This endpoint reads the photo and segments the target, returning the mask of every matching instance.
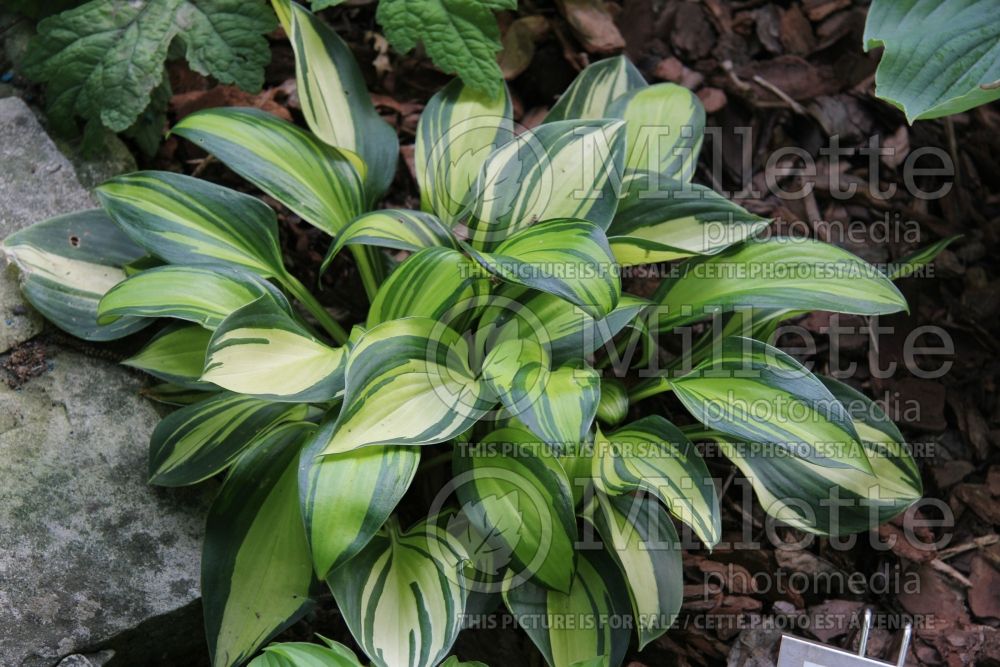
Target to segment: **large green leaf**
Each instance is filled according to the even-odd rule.
[[[958,113],[1000,98],[1000,24],[996,16],[997,6],[993,0],[873,0],[868,16],[864,36],[865,51],[881,46],[884,50],[876,74],[876,95],[902,109],[910,122]]]
[[[425,317],[458,326],[455,321],[466,321],[485,300],[490,290],[490,280],[486,272],[460,252],[447,247],[432,247],[419,250],[401,263],[381,286],[370,306],[367,322],[368,327],[409,316]]]
[[[207,384],[200,381],[204,367],[207,348],[212,332],[198,325],[178,325],[166,328],[162,331],[137,353],[121,363],[127,366],[141,370],[165,381],[192,388],[202,388]]]
[[[592,475],[598,488],[612,497],[643,490],[657,497],[680,519],[692,527],[700,539],[710,548],[718,542],[721,532],[719,500],[711,475],[696,448],[679,429],[658,414],[634,422],[606,436],[598,430],[593,461]]]
[[[234,171],[253,183],[315,226],[334,236],[364,208],[362,183],[356,167],[348,157],[291,123],[258,109],[242,108],[219,108],[203,110],[185,117],[173,128],[173,132],[190,140],[217,157]]]
[[[325,271],[336,254],[346,245],[362,244],[395,249],[413,251],[433,247],[447,247],[458,249],[458,244],[450,230],[435,216],[424,212],[401,209],[387,209],[364,214],[353,220],[344,228],[324,258],[320,271]]]
[[[111,179],[97,188],[97,195],[105,209],[130,236],[150,253],[176,264],[229,264],[248,269],[266,277],[284,274],[278,240],[275,212],[257,198],[192,177],[168,172],[147,171],[128,174]]]
[[[350,567],[335,570],[328,580],[338,606],[354,638],[377,667],[433,667],[446,656],[459,632],[467,594],[462,568],[467,555],[456,539],[431,522],[419,524],[402,534],[392,518],[386,530],[376,536],[351,561]]]
[[[589,511],[584,515],[597,529],[607,550],[618,565],[627,583],[639,641],[640,650],[669,629],[679,612],[683,598],[683,579],[681,545],[670,518],[660,505],[647,495],[609,497],[602,493],[597,493]]]
[[[311,607],[310,590],[314,581],[308,546],[299,513],[296,478],[298,449],[312,428],[311,424],[293,423],[277,428],[239,459],[228,476],[209,512],[202,558],[202,596],[206,633],[214,667],[231,667],[247,661],[262,644],[303,615]]]
[[[167,317],[191,321],[211,329],[216,328],[229,314],[266,295],[284,307],[288,307],[284,297],[267,283],[247,273],[218,266],[166,266],[143,271],[120,283],[108,291],[101,300],[98,309],[98,322],[109,323],[121,317],[130,316],[153,318]]]
[[[347,44],[317,17],[294,2],[286,0],[273,0],[273,4],[289,36],[295,53],[298,93],[306,121],[313,133],[327,144],[358,155],[363,162],[366,201],[371,204],[383,195],[394,177],[398,158],[398,140],[394,130],[377,113],[366,88],[365,81]]]
[[[821,310],[866,315],[887,314],[907,309],[905,298],[886,276],[865,261],[838,247],[816,241],[776,238],[766,241],[745,243],[713,256],[692,259],[681,267],[681,276],[663,281],[656,297],[660,305],[655,324],[661,332],[698,321],[721,309],[725,311],[749,307],[764,309]]]
[[[645,172],[654,177],[688,182],[693,175],[704,134],[705,112],[699,98],[687,88],[672,83],[661,83],[651,86],[632,89],[614,101],[608,110],[609,117],[623,118],[627,126],[627,146],[624,173]]]
[[[308,414],[308,405],[269,402],[223,391],[172,413],[157,423],[150,440],[149,474],[151,483],[164,486],[180,486],[199,482],[225,469],[245,450],[255,444],[267,430],[283,422],[301,420]]]
[[[314,337],[270,296],[264,296],[231,313],[216,329],[208,346],[202,379],[234,392],[277,401],[329,401],[343,390],[347,351],[345,347],[333,348]]]
[[[753,214],[706,187],[651,175],[645,172],[631,177],[634,190],[622,201],[607,233],[611,248],[617,261],[624,266],[670,261],[694,255],[712,255],[765,229],[770,221]]]
[[[512,427],[494,431],[477,444],[457,447],[453,457],[454,485],[463,510],[477,531],[502,543],[510,551],[511,567],[517,579],[534,581],[539,585],[568,592],[573,575],[574,545],[577,535],[572,492],[567,476],[559,462],[531,433]]]
[[[647,84],[641,74],[625,56],[618,56],[592,63],[578,75],[545,117],[545,123],[556,121],[581,119],[599,119],[611,117],[610,108],[613,102],[630,91],[645,88]]]
[[[354,653],[344,645],[321,637],[327,645],[322,645],[303,642],[288,642],[272,644],[264,648],[263,653],[249,663],[248,667],[363,667]]]
[[[575,305],[593,318],[598,319],[605,317],[615,308],[621,295],[621,283],[614,257],[604,233],[599,226],[586,220],[566,218],[545,220],[515,233],[501,242],[490,252],[478,252],[470,247],[469,251],[483,267],[500,278],[558,296]]]
[[[797,361],[782,351],[756,340],[738,337],[730,337],[723,340],[719,354],[705,360],[684,376],[670,381],[675,395],[698,420],[711,428],[751,443],[766,455],[777,457],[793,456],[830,469],[852,469],[871,475],[872,468],[850,416],[822,382]]]
[[[921,497],[923,490],[920,473],[901,434],[877,403],[850,387],[830,378],[820,379],[851,416],[874,474],[869,475],[853,469],[824,467],[799,456],[772,456],[747,443],[720,437],[720,448],[740,469],[752,484],[765,511],[783,522],[809,532],[827,535],[843,535],[869,530],[895,517]]]
[[[470,427],[492,406],[493,400],[484,384],[475,377],[468,365],[469,355],[467,343],[450,328],[433,320],[413,317],[383,323],[365,332],[351,350],[346,370],[346,388],[343,408],[334,433],[323,454],[341,453],[369,445],[390,444],[431,444],[447,441]]]
[[[625,145],[625,124],[615,120],[588,120],[584,121],[563,121],[542,125],[521,135],[497,149],[488,157],[470,193],[471,202],[467,223],[471,244],[478,249],[490,250],[515,233],[539,221],[557,218],[574,218],[588,220],[604,230],[608,227],[616,209],[622,180]]]
[[[487,94],[464,85],[460,79],[455,79],[432,97],[423,110],[418,126],[414,162],[423,210],[437,214],[445,223],[452,223],[462,211],[474,179],[492,151],[513,139],[513,128],[511,102],[505,86],[501,86],[498,94]]]
[[[598,372],[586,367],[564,367],[553,370],[544,348],[532,339],[506,341],[493,348],[483,363],[483,376],[511,416],[517,417],[536,436],[559,450],[573,446],[585,439],[593,422],[600,397],[600,378]]]
[[[108,324],[98,324],[98,304],[107,291],[124,280],[127,276],[122,266],[145,256],[144,250],[131,241],[102,210],[93,209],[56,217],[33,225],[8,237],[0,247],[3,253],[20,271],[21,289],[29,302],[58,327],[79,338],[92,341],[103,341],[121,338],[147,326],[151,321],[141,318],[124,317]]]
[[[631,621],[627,588],[615,562],[602,550],[586,549],[578,553],[576,570],[568,593],[543,588],[531,582],[518,583],[512,576],[504,593],[504,602],[542,654],[550,667],[572,667],[584,664],[588,667],[616,667],[621,664],[628,647]]]
[[[299,474],[300,500],[316,572],[322,578],[345,563],[363,548],[387,519],[408,488],[416,472],[420,457],[420,448],[411,446],[373,446],[339,454],[320,456],[333,434],[335,420],[331,420],[320,428],[302,453]]]

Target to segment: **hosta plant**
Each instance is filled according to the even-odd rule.
[[[160,379],[150,396],[179,405],[151,434],[150,482],[171,487],[224,477],[209,515],[201,569],[207,639],[215,666],[241,665],[330,591],[358,645],[374,666],[459,664],[449,651],[464,622],[505,604],[551,666],[619,665],[633,636],[641,648],[666,631],[678,612],[683,592],[678,525],[710,549],[720,540],[719,492],[695,441],[711,443],[749,478],[766,512],[801,530],[822,534],[858,532],[899,513],[921,495],[921,480],[899,432],[872,401],[836,379],[820,378],[766,342],[781,320],[812,309],[878,316],[906,308],[890,278],[842,249],[816,242],[758,238],[768,222],[692,182],[705,116],[695,96],[674,84],[649,85],[624,57],[601,61],[584,70],[537,128],[516,133],[506,91],[491,98],[453,81],[429,101],[420,120],[414,154],[421,210],[375,209],[396,170],[396,135],[375,113],[345,43],[302,7],[275,0],[296,50],[299,95],[310,132],[257,110],[209,109],[184,118],[172,132],[202,147],[266,194],[332,237],[328,259],[349,250],[369,292],[370,307],[362,321],[337,321],[283,263],[275,211],[258,198],[187,176],[146,171],[114,178],[96,190],[102,208],[42,222],[5,240],[4,250],[21,269],[25,294],[56,326],[88,340],[114,340],[154,325],[145,347],[124,363]],[[357,664],[354,654],[334,643],[272,646],[255,664]],[[673,268],[649,300],[622,291],[622,269],[652,263]],[[717,325],[655,374],[659,338],[711,320]],[[679,399],[671,410],[638,401],[665,391]]]

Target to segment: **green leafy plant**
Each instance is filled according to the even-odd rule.
[[[964,111],[1000,98],[1000,23],[995,18],[996,4],[990,0],[873,0],[865,27],[864,48],[885,47],[876,75],[876,94],[904,111],[908,121],[936,118]]]
[[[226,475],[208,518],[202,565],[203,612],[214,666],[248,662],[266,641],[305,613],[328,586],[359,647],[379,667],[460,665],[448,655],[465,618],[506,604],[552,667],[621,664],[634,626],[641,648],[667,630],[681,607],[683,574],[674,517],[710,548],[720,540],[719,494],[695,441],[713,442],[750,479],[766,512],[806,532],[833,534],[861,531],[898,514],[921,495],[921,478],[898,430],[873,401],[836,380],[816,376],[766,341],[781,320],[814,308],[873,316],[903,310],[906,302],[888,277],[843,249],[812,241],[756,238],[769,222],[690,182],[702,137],[704,110],[689,90],[670,84],[649,85],[622,56],[584,69],[538,128],[516,134],[505,89],[492,97],[454,80],[428,102],[420,121],[414,155],[422,210],[372,210],[396,170],[396,135],[376,116],[346,45],[310,12],[284,0],[275,6],[295,45],[303,112],[312,132],[252,109],[213,109],[186,116],[172,132],[203,147],[253,185],[335,239],[324,265],[349,248],[372,300],[364,322],[341,323],[283,266],[275,211],[252,196],[176,173],[142,172],[115,178],[96,189],[103,208],[41,222],[5,240],[3,250],[20,267],[27,298],[60,328],[88,340],[113,340],[165,319],[159,331],[127,364],[162,380],[149,394],[180,407],[161,421],[150,438],[149,477],[154,484],[177,486]],[[655,339],[715,314],[724,320],[655,378],[638,379],[628,366],[644,367],[657,353]],[[341,645],[269,646],[254,665],[356,664],[358,659]],[[668,261],[676,267],[650,300],[622,292],[621,268]],[[670,390],[690,414],[653,414],[623,424],[639,400]],[[399,515],[423,517],[404,529]]]

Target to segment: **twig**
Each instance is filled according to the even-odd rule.
[[[1000,539],[1000,535],[993,534],[975,538],[969,542],[942,550],[938,554],[938,559],[945,560],[974,549],[980,549],[997,543]]]
[[[970,580],[953,567],[938,558],[933,560],[929,563],[932,568],[951,577],[967,588],[971,588],[973,584]]]
[[[787,104],[792,110],[801,115],[806,115],[806,110],[796,101],[779,88],[759,75],[755,74],[752,79],[754,81],[777,96]]]

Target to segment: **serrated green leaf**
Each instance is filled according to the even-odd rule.
[[[910,123],[922,119],[930,119],[961,112],[1000,98],[1000,23],[996,19],[996,4],[991,0],[874,0],[868,13],[864,37],[865,51],[882,45],[884,49],[876,74],[876,95],[902,109]]]
[[[225,469],[245,450],[253,445],[269,429],[284,422],[300,420],[307,416],[308,406],[303,404],[274,403],[223,391],[172,413],[158,423],[150,439],[149,477],[151,483],[164,486],[179,486],[197,483]]]
[[[492,432],[476,445],[466,444],[455,450],[453,458],[456,492],[471,523],[480,534],[487,534],[507,547],[511,555],[511,570],[522,580],[529,579],[542,586],[564,591],[569,590],[573,574],[574,545],[577,535],[572,493],[566,473],[550,451],[529,432],[516,428],[505,428]]]
[[[459,75],[467,85],[489,94],[496,94],[502,84],[503,77],[495,58],[501,47],[499,29],[491,11],[516,9],[516,0],[492,0],[485,2],[470,0],[384,0],[379,3],[376,17],[393,47],[402,53],[409,52],[420,42],[437,67],[447,73]]]
[[[374,537],[351,562],[351,567],[335,570],[327,580],[352,635],[377,667],[433,667],[448,653],[460,629],[467,596],[462,566],[467,556],[459,543],[445,531],[431,523],[418,524],[405,533],[400,533],[397,525],[390,522],[388,530]]]
[[[273,210],[257,198],[192,177],[161,171],[148,171],[129,174],[111,179],[97,188],[97,195],[108,214],[139,244],[149,252],[175,264],[229,264],[250,270],[268,278],[284,273],[278,241],[277,220]]]
[[[209,512],[202,558],[202,591],[206,633],[213,667],[233,667],[247,661],[262,644],[307,612],[312,605],[310,593],[314,581],[308,546],[299,511],[296,477],[298,449],[312,428],[312,424],[292,423],[274,430],[243,456],[232,469]]]
[[[630,91],[646,87],[647,84],[641,74],[626,56],[618,56],[593,63],[581,71],[545,117],[545,122],[568,120],[592,120],[610,117],[609,109],[614,101]]]
[[[21,289],[29,302],[60,329],[85,340],[104,341],[122,338],[152,323],[144,318],[124,317],[108,324],[98,323],[98,303],[108,291],[127,278],[123,266],[144,257],[145,251],[129,239],[100,208],[56,217],[36,224],[13,234],[3,241],[0,250],[19,270]]]

